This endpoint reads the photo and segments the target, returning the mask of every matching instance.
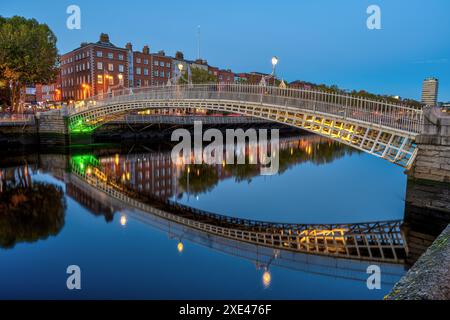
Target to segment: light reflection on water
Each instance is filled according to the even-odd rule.
[[[169,150],[134,147],[132,152],[117,150],[105,150],[71,156],[44,154],[34,157],[39,160],[31,164],[33,157],[19,158],[21,166],[2,167],[0,179],[3,196],[7,186],[42,181],[54,185],[62,185],[65,196],[60,201],[48,199],[56,209],[59,202],[65,209],[65,217],[54,215],[33,225],[33,237],[28,237],[19,220],[12,224],[10,219],[0,225],[11,230],[16,227],[0,250],[0,297],[127,298],[200,298],[273,299],[382,298],[404,271],[403,266],[386,266],[388,280],[381,290],[368,291],[364,280],[368,262],[342,261],[308,255],[281,254],[288,260],[273,259],[273,251],[248,247],[244,251],[240,244],[193,233],[166,221],[155,221],[151,224],[140,219],[134,210],[126,207],[119,208],[112,206],[99,196],[90,195],[66,181],[71,172],[67,169],[68,158],[94,156],[102,166],[107,178],[143,195],[147,194],[164,199],[171,199],[190,206],[216,213],[257,220],[296,223],[350,223],[402,219],[406,181],[402,168],[327,140],[312,136],[285,139],[280,152],[280,174],[268,177],[260,176],[258,166],[199,165],[181,166],[171,163]],[[74,293],[65,289],[65,268],[70,264],[79,264],[83,271],[83,290]]]

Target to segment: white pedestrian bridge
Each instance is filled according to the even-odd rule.
[[[335,140],[407,168],[411,167],[417,152],[415,139],[421,132],[423,124],[423,112],[415,107],[364,98],[352,95],[310,90],[283,88],[241,84],[218,84],[196,84],[148,87],[142,88],[127,88],[94,97],[68,109],[67,122],[70,133],[89,132],[108,122],[132,112],[159,108],[170,109],[199,109],[235,113],[284,124],[315,133]]]

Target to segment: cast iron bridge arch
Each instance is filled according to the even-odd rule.
[[[422,130],[423,112],[416,108],[348,95],[317,91],[239,84],[203,84],[201,85],[181,85],[140,88],[129,88],[98,96],[82,102],[76,107],[69,108],[68,115],[69,132],[73,133],[91,131],[105,123],[130,112],[155,108],[197,108],[235,113],[285,124],[303,129],[333,139],[394,163],[408,169],[413,163],[417,150],[414,140]]]

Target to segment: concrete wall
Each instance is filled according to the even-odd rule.
[[[417,137],[416,142],[418,146],[418,151],[414,166],[411,170],[411,174],[415,177],[421,179],[444,182],[450,183],[450,115],[441,112],[436,108],[424,108],[424,124],[422,134]]]

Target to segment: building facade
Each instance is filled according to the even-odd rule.
[[[108,34],[101,34],[98,42],[94,43],[84,43],[79,47],[61,56],[61,93],[63,101],[76,100],[82,100],[92,96],[108,92],[128,86],[128,68],[127,49],[117,47],[110,42]]]
[[[436,106],[437,104],[438,92],[438,79],[432,78],[428,78],[423,81],[422,92],[422,97],[421,102],[428,106]]]

